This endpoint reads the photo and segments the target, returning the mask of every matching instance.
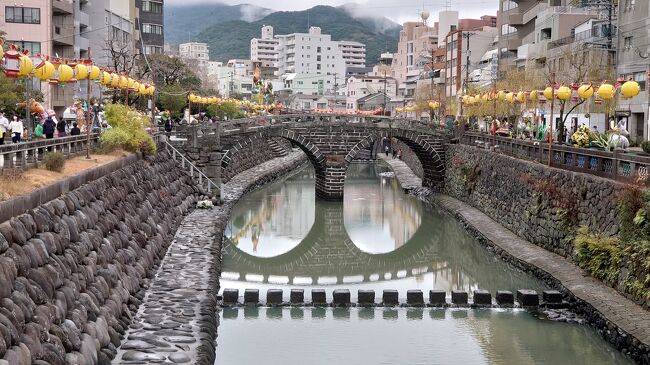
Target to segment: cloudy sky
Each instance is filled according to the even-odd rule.
[[[365,14],[379,16],[384,16],[400,23],[409,20],[416,20],[423,7],[431,12],[431,20],[438,21],[437,13],[445,8],[447,2],[450,10],[459,10],[461,18],[479,17],[480,15],[489,14],[495,15],[498,8],[498,0],[373,0],[275,0],[271,1],[267,0],[168,0],[164,2],[173,5],[195,3],[215,3],[240,4],[244,3],[280,10],[303,10],[318,5],[326,5],[337,6],[353,2],[358,3]]]

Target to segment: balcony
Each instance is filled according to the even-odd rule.
[[[53,15],[69,15],[73,14],[73,2],[70,0],[53,0],[52,3],[52,9]]]
[[[606,26],[604,25],[598,25],[589,30],[577,33],[571,36],[563,38],[550,42],[549,41],[548,48],[549,50],[573,43],[575,42],[583,44],[591,44],[595,43],[597,44],[602,43],[603,45],[609,36],[609,32]],[[616,36],[615,31],[612,34],[612,36]]]
[[[83,27],[83,26],[87,27],[90,23],[89,16],[86,12],[80,11],[75,14],[75,19],[79,24],[79,25]]]
[[[61,17],[54,17],[53,22],[53,27],[52,31],[53,39],[53,44],[55,45],[74,46],[74,24],[70,21],[65,20],[61,21],[57,19]]]

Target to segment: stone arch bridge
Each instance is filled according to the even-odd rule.
[[[274,153],[271,147],[277,147],[278,141],[289,141],[292,145],[300,148],[307,156],[316,171],[316,193],[319,198],[329,200],[342,200],[347,166],[363,151],[371,149],[374,144],[383,141],[384,137],[396,139],[404,143],[412,149],[423,166],[423,185],[438,191],[444,180],[444,153],[445,133],[441,127],[421,121],[377,116],[298,114],[271,116],[221,122],[216,124],[183,126],[179,127],[174,142],[185,154],[211,178],[220,179],[231,164],[239,163],[237,157],[260,155],[259,160]]]

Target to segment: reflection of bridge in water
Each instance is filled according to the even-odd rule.
[[[504,275],[511,275],[510,281],[514,285],[521,273],[495,269],[495,258],[476,246],[466,234],[449,219],[441,220],[442,216],[433,212],[423,213],[422,224],[407,243],[391,252],[378,254],[373,254],[362,251],[353,243],[346,231],[344,224],[343,205],[337,202],[318,201],[316,205],[316,217],[314,225],[298,246],[283,254],[267,258],[253,256],[241,250],[226,238],[222,279],[245,282],[276,283],[294,285],[326,285],[355,284],[400,279],[427,273],[444,279],[456,287],[472,287],[504,282]]]

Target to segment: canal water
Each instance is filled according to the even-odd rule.
[[[262,300],[267,289],[283,288],[286,301],[291,288],[305,288],[305,300],[309,302],[311,288],[325,288],[330,301],[332,289],[349,288],[354,302],[358,289],[374,289],[380,297],[382,289],[397,289],[403,297],[408,289],[421,289],[426,295],[429,289],[462,290],[486,289],[493,293],[497,290],[535,289],[539,291],[547,288],[544,283],[504,262],[473,240],[453,218],[403,192],[387,166],[369,163],[351,165],[346,175],[344,202],[324,202],[315,200],[314,173],[312,166],[306,166],[287,178],[268,185],[243,197],[233,210],[225,235],[221,288],[259,289]],[[356,364],[439,364],[452,362],[479,364],[560,363],[593,364],[626,362],[623,358],[588,327],[539,319],[524,311],[514,310],[368,309],[269,308],[236,308],[221,310],[217,352],[217,364],[258,364],[262,353],[265,363]]]

